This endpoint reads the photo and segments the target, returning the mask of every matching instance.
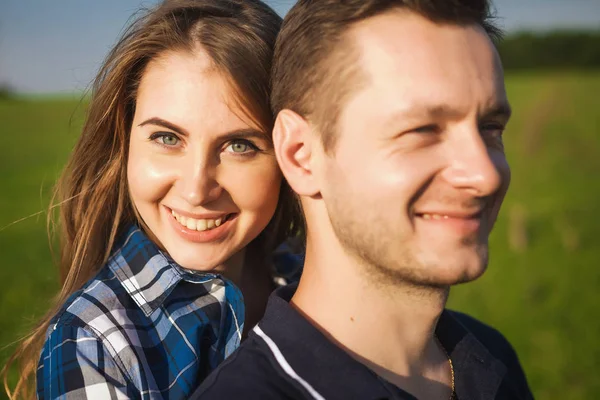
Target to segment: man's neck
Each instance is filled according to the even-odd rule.
[[[387,283],[370,275],[364,265],[338,247],[319,248],[318,242],[309,240],[307,244],[306,260],[302,278],[291,302],[293,306],[335,343],[359,361],[381,376],[416,395],[420,390],[414,387],[424,379],[448,384],[448,372],[447,359],[433,337],[437,321],[444,308],[447,296],[447,289],[418,289],[413,287]]]

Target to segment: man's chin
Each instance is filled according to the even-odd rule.
[[[478,266],[480,267],[461,268],[457,268],[456,272],[444,278],[447,286],[451,286],[474,281],[475,280],[482,276],[486,269],[486,266]]]
[[[416,274],[422,277],[423,284],[427,285],[443,287],[452,286],[473,281],[477,279],[483,275],[487,268],[487,257],[483,258],[479,257],[467,257],[463,259],[453,259],[450,257],[441,257],[438,261],[421,264],[424,268],[423,274]]]
[[[408,268],[392,269],[377,267],[378,274],[371,276],[377,276],[388,285],[397,286],[395,285],[428,288],[445,288],[476,280],[486,271],[486,264],[482,263],[451,263],[439,264],[428,264],[428,266],[422,265],[416,268]]]
[[[447,251],[439,251],[434,259],[430,259],[421,264],[431,266],[432,278],[444,283],[446,285],[454,285],[474,281],[483,275],[487,268],[488,262],[488,248],[487,244],[482,243],[455,249],[443,249]]]

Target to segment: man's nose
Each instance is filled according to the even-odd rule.
[[[501,172],[502,165],[506,165],[504,154],[499,151],[494,151],[493,156],[477,128],[472,128],[467,134],[461,135],[457,138],[451,140],[448,156],[449,167],[444,171],[443,176],[449,183],[455,187],[469,191],[475,196],[482,197],[491,195],[498,191],[502,186],[503,182],[503,176]]]

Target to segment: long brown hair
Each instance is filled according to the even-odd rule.
[[[269,104],[270,85],[269,79],[273,50],[281,19],[273,10],[259,0],[167,0],[135,20],[126,31],[104,61],[92,86],[92,95],[82,133],[56,186],[48,221],[53,221],[53,208],[58,205],[57,225],[60,242],[60,280],[62,287],[51,310],[44,316],[32,332],[24,338],[2,371],[5,389],[10,398],[34,398],[34,376],[41,348],[51,319],[70,295],[79,289],[98,272],[109,256],[117,237],[125,226],[139,222],[128,194],[126,168],[128,153],[129,132],[134,113],[137,87],[146,66],[150,60],[166,50],[192,50],[199,45],[209,54],[217,68],[229,81],[241,110],[269,136],[273,125],[273,118]],[[269,252],[298,226],[298,214],[289,187],[284,183],[281,188],[280,201],[275,215],[265,230],[256,241],[264,251]],[[11,364],[18,364],[19,379],[12,393],[7,382],[8,369]]]

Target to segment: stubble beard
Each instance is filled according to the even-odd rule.
[[[390,219],[380,218],[364,218],[360,221],[353,216],[360,215],[353,208],[350,201],[341,203],[337,201],[327,206],[329,218],[334,232],[345,251],[357,261],[366,279],[382,290],[407,290],[413,293],[423,295],[443,292],[447,294],[450,286],[474,280],[466,272],[449,282],[442,280],[436,273],[440,267],[437,263],[427,262],[418,258],[420,250],[414,248],[408,240],[399,239],[398,233]],[[461,245],[467,247],[476,247],[480,258],[483,263],[483,271],[487,265],[487,241],[482,242],[481,238],[476,235],[462,238]],[[348,196],[341,196],[342,199],[348,199]],[[369,221],[368,226],[363,222]]]

